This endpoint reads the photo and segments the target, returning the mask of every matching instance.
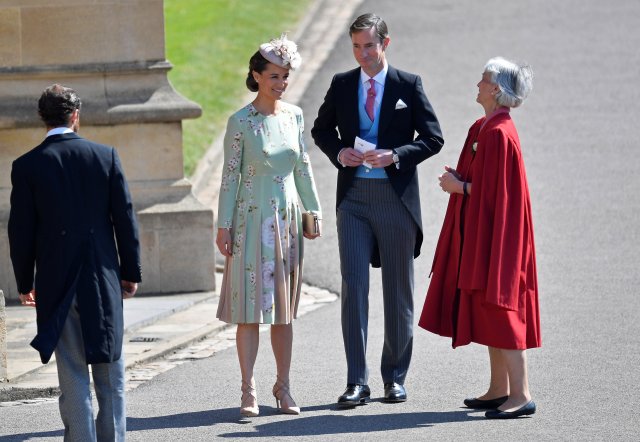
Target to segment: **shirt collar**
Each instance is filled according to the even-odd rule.
[[[361,83],[367,83],[370,78],[373,78],[375,82],[379,84],[384,87],[387,74],[388,70],[388,65],[385,59],[383,68],[380,72],[373,77],[370,77],[361,69],[360,72],[360,77]]]
[[[48,131],[46,135],[46,137],[48,137],[54,135],[71,133],[75,132],[70,128],[66,127],[62,126],[63,127],[57,127]]]

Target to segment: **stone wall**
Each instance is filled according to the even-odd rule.
[[[46,132],[36,112],[37,99],[44,88],[55,82],[75,88],[82,100],[80,135],[95,141],[115,146],[119,152],[132,193],[140,224],[143,256],[143,280],[139,293],[178,292],[212,290],[214,286],[213,212],[194,197],[189,181],[183,175],[182,146],[182,119],[200,117],[201,107],[177,93],[168,80],[167,73],[173,66],[165,59],[163,0],[0,0],[0,154],[0,232],[5,232],[9,209],[11,163],[17,157],[40,143]],[[0,235],[0,276],[9,298],[16,299],[17,295],[9,255],[6,232]]]

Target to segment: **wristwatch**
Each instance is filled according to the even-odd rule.
[[[392,159],[395,164],[397,170],[398,169],[400,168],[399,160],[399,157],[395,150],[392,150],[393,154],[392,155]]]

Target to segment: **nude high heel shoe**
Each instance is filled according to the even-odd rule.
[[[300,409],[295,403],[293,399],[290,394],[289,387],[289,383],[282,380],[281,378],[277,377],[277,380],[273,387],[272,393],[276,400],[276,404],[278,411],[285,414],[298,415],[300,414]],[[293,406],[285,406],[283,403],[283,398],[288,397]]]
[[[256,391],[254,387],[249,383],[243,380],[241,388],[242,392],[240,414],[245,417],[255,417],[259,415],[259,408],[257,404],[257,400]],[[253,404],[255,400],[255,407]]]

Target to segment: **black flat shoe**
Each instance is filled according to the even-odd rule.
[[[407,396],[405,388],[401,384],[395,383],[385,383],[384,386],[385,393],[384,394],[384,402],[392,403],[403,402],[407,400]]]
[[[508,396],[505,396],[497,398],[488,400],[482,400],[475,398],[468,398],[463,401],[465,406],[469,408],[478,409],[495,409],[507,401]]]
[[[338,399],[337,405],[341,408],[352,407],[366,403],[370,400],[370,389],[368,385],[351,384],[347,384],[347,387],[345,391]]]
[[[531,415],[536,412],[536,405],[532,400],[520,408],[516,410],[511,412],[498,410],[500,409],[487,411],[484,416],[489,419],[510,419],[517,418],[521,416]]]

